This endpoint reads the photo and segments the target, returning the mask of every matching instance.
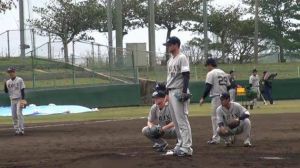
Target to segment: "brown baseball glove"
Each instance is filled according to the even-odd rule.
[[[240,124],[240,120],[237,118],[229,120],[228,124],[226,125],[231,129],[233,129],[239,126]]]
[[[25,108],[27,105],[27,101],[24,99],[23,98],[20,102],[20,106],[21,108]]]

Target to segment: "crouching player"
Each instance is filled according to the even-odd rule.
[[[231,102],[230,99],[230,95],[226,93],[223,93],[220,97],[221,103],[221,107],[220,105],[217,109],[217,119],[218,127],[217,132],[221,138],[225,141],[225,145],[228,146],[234,142],[234,136],[239,134],[243,134],[244,142],[244,146],[247,147],[251,147],[250,137],[251,127],[251,123],[249,119],[250,114],[249,111],[239,104],[235,102]]]
[[[157,86],[155,91],[152,95],[153,98],[155,102],[152,106],[149,113],[148,118],[147,126],[145,126],[142,130],[142,134],[152,141],[154,143],[153,148],[158,152],[165,152],[168,145],[167,141],[164,139],[176,139],[176,133],[174,125],[171,118],[169,106],[168,105],[165,101],[166,91],[165,86]]]

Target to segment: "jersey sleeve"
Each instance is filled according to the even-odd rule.
[[[153,121],[157,120],[156,112],[157,108],[158,107],[154,104],[151,108],[148,116],[148,121],[151,122],[155,122]]]
[[[206,81],[205,82],[213,85],[213,74],[209,72],[208,74],[207,72]]]
[[[189,60],[188,60],[187,56],[183,55],[180,57],[180,61],[181,65],[180,64],[181,68],[181,73],[185,72],[189,72],[190,70],[189,64]]]
[[[242,106],[243,105],[238,104],[238,108],[240,113],[240,116],[238,117],[240,117],[246,114],[246,115],[250,115],[250,113],[247,109]]]

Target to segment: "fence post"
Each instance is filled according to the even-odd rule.
[[[49,32],[48,37],[48,59],[51,60],[52,58],[52,54],[51,47],[52,49],[51,44],[51,35]]]
[[[30,30],[32,31],[32,37],[33,39],[32,44],[34,57],[36,57],[36,50],[35,37],[35,33],[34,29]]]
[[[196,80],[198,80],[197,67],[198,66],[194,66],[195,68],[194,69],[195,73],[194,71],[195,75]]]
[[[298,73],[298,79],[300,76],[300,67],[299,66],[297,67]]]
[[[73,78],[72,76],[73,81],[73,85],[75,85],[75,69],[74,65],[75,61],[75,42],[73,39],[72,44],[72,53],[73,51],[72,56],[72,68]]]
[[[131,57],[132,55],[132,62],[133,72],[135,83],[138,84],[139,83],[138,76],[137,77],[138,73],[137,71],[139,70],[137,68],[136,70],[134,57],[134,53],[132,50],[131,54],[132,52]]]
[[[32,85],[34,89],[35,87],[35,72],[34,59],[33,52],[31,51],[32,65]]]
[[[8,58],[10,58],[10,37],[9,30],[7,30],[7,38],[8,52]]]

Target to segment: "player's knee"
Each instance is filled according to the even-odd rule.
[[[149,134],[149,128],[150,127],[146,126],[142,129],[142,134],[146,136]]]
[[[247,119],[243,119],[245,120],[243,121],[245,125],[250,126],[251,126],[251,122],[249,118],[245,118]]]

